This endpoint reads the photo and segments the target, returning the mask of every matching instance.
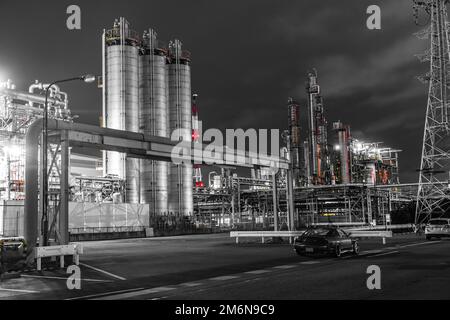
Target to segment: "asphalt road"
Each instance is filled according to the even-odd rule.
[[[383,246],[380,239],[362,240],[360,256],[347,255],[341,258],[326,257],[320,258],[296,256],[289,244],[261,244],[253,239],[237,245],[227,234],[176,237],[92,242],[84,242],[85,253],[81,260],[81,290],[69,290],[66,285],[67,274],[62,270],[48,270],[41,272],[27,272],[18,278],[4,279],[0,284],[0,299],[151,299],[155,300],[166,299],[196,300],[207,299],[398,299],[450,299],[450,240],[430,241],[415,235],[406,235],[390,239]],[[381,290],[368,290],[366,283],[368,277],[367,268],[372,265],[379,266],[381,271]]]

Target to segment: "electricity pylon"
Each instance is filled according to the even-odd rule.
[[[425,122],[419,181],[415,217],[416,224],[426,223],[432,217],[443,216],[450,205],[449,173],[450,167],[449,87],[449,64],[450,60],[449,51],[448,24],[446,4],[449,0],[413,0],[414,4],[416,23],[418,19],[418,10],[423,8],[430,17],[429,25],[427,29],[417,34],[421,38],[429,38],[431,42],[430,49],[424,54],[418,56],[420,60],[430,62],[430,71],[420,79],[427,82],[429,86],[428,101]]]

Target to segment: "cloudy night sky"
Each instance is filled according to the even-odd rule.
[[[303,107],[302,118],[306,118],[306,103],[305,84],[307,71],[317,68],[328,122],[339,120],[351,126],[353,135],[360,140],[383,142],[388,146],[404,150],[400,157],[401,182],[413,182],[417,180],[427,96],[427,87],[414,77],[426,73],[428,65],[420,62],[414,55],[423,52],[429,45],[428,40],[420,40],[412,34],[424,28],[414,24],[411,0],[320,0],[306,0],[288,1],[264,0],[227,1],[220,0],[162,1],[142,0],[116,1],[67,1],[63,0],[21,1],[0,2],[0,78],[11,78],[18,88],[24,90],[36,79],[46,82],[87,73],[101,74],[101,33],[104,28],[110,28],[115,18],[125,16],[139,33],[151,27],[157,31],[160,39],[167,42],[178,37],[192,54],[192,89],[199,94],[200,117],[204,128],[287,128],[287,98],[293,96]],[[92,85],[75,82],[61,87],[69,93],[71,113],[80,115],[79,122],[97,124],[101,113],[101,90]],[[66,7],[75,3],[82,9],[82,30],[72,32],[66,28]],[[381,7],[382,29],[371,31],[366,28],[366,8],[374,3]]]

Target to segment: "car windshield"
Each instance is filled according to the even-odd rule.
[[[432,225],[446,225],[450,223],[446,220],[442,219],[433,219],[435,220],[430,220],[429,224]]]
[[[316,236],[331,237],[338,236],[338,233],[336,229],[319,228],[317,229],[313,229],[307,230],[304,234],[304,236]]]

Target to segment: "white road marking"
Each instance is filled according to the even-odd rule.
[[[39,291],[27,290],[14,289],[4,288],[0,288],[0,291],[19,292],[17,293],[39,293]]]
[[[132,298],[148,294],[163,292],[172,290],[176,290],[175,289],[174,287],[157,287],[155,288],[147,289],[136,291],[126,293],[111,295],[101,297],[93,299],[94,300],[118,300],[123,299]]]
[[[179,284],[180,286],[193,287],[202,285],[202,283],[196,282],[186,282],[188,283],[183,283]]]
[[[75,300],[86,299],[103,296],[127,292],[141,290],[145,289],[143,288],[136,288],[134,289],[130,289],[115,291],[89,295],[64,299],[67,300]]]
[[[63,280],[67,280],[67,277],[49,276],[30,275],[21,275],[21,277],[28,278],[35,278],[52,279]],[[94,282],[112,282],[112,280],[91,279],[82,279],[84,278],[80,279],[83,281]]]
[[[389,251],[391,252],[387,252],[374,255],[373,255],[368,258],[372,257],[376,257],[388,255],[400,252],[398,251]]]
[[[311,261],[307,261],[301,262],[298,264],[309,265],[316,264],[320,263],[320,261],[316,261],[312,260]]]
[[[114,278],[121,280],[126,280],[126,278],[116,275],[101,269],[88,265],[84,263],[80,263],[80,265],[102,273]]]
[[[240,276],[221,276],[217,277],[207,279],[209,280],[218,281],[223,281],[235,279],[239,277]]]
[[[439,243],[442,241],[440,240],[438,241],[432,241],[426,242],[416,243],[405,245],[401,245],[396,248],[402,248],[416,246],[424,245],[428,244]]]
[[[375,249],[376,250],[370,250],[361,252],[362,256],[363,255],[371,254],[376,253],[374,254],[379,253],[383,252],[383,250],[379,250]]]
[[[257,270],[245,272],[245,274],[261,274],[271,272],[271,270],[261,269],[259,270]]]
[[[287,269],[294,268],[297,266],[295,265],[283,265],[279,266],[276,266],[272,268],[279,269]]]

